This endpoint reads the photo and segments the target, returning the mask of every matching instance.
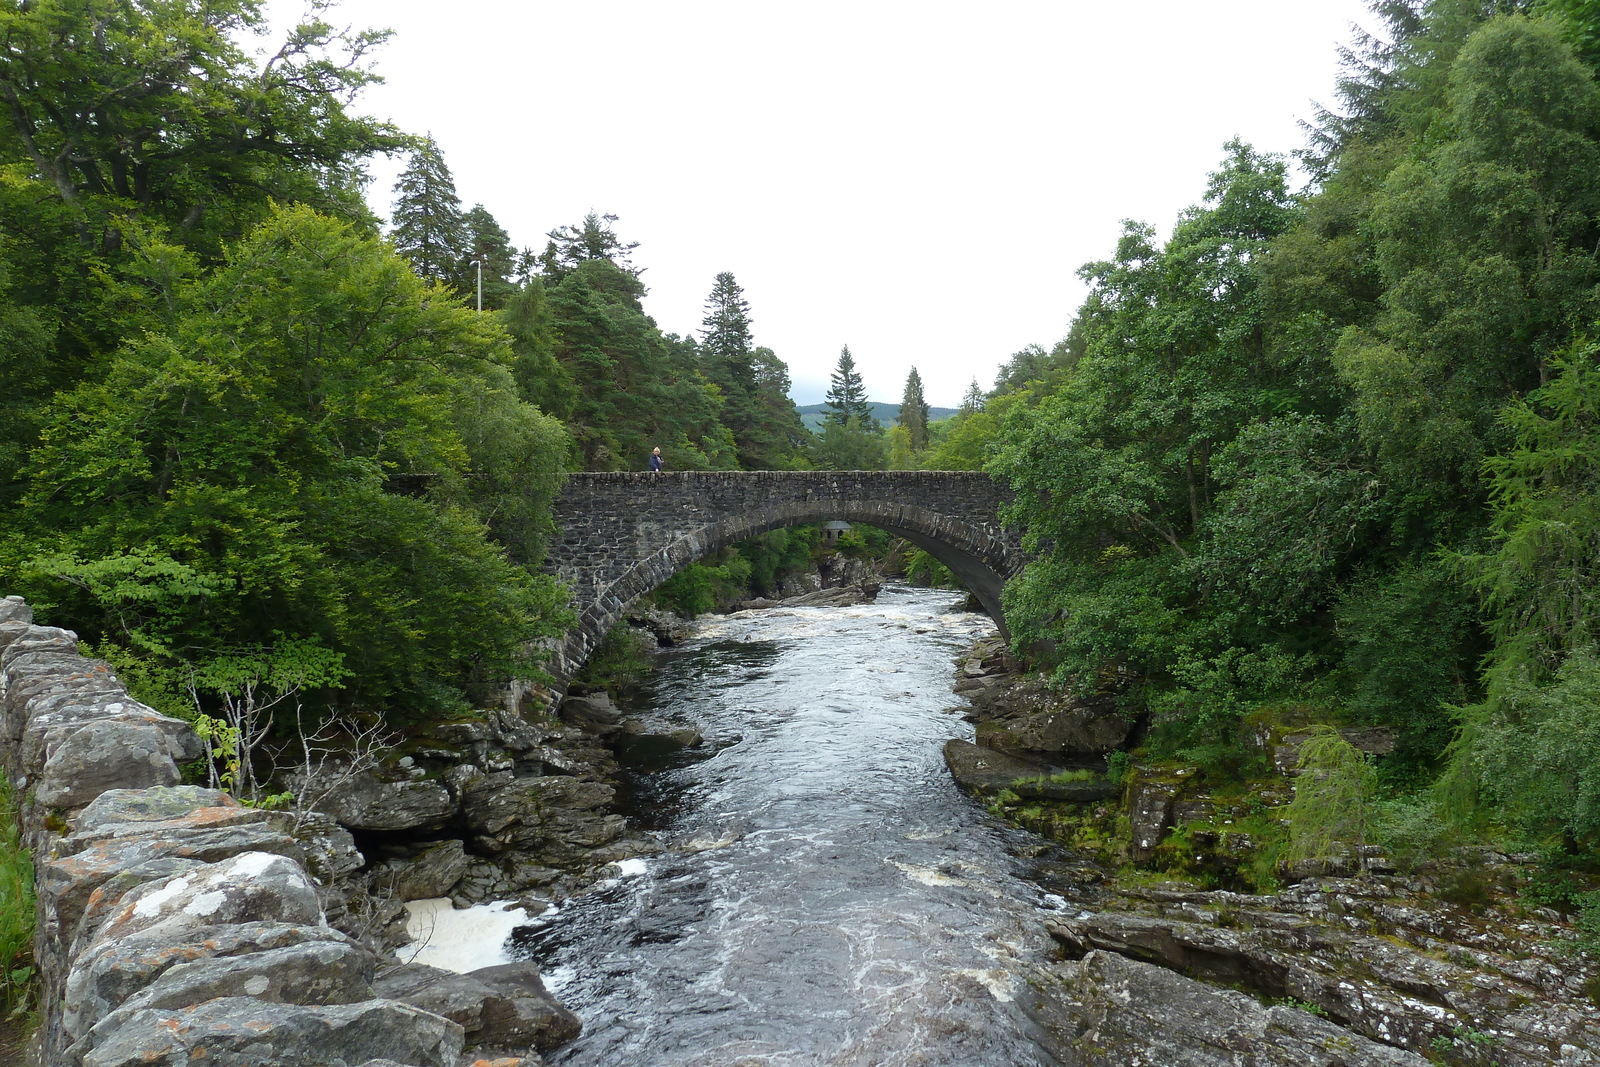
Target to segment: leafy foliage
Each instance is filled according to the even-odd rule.
[[[527,640],[550,631],[560,617],[554,585],[511,563],[488,537],[484,519],[514,526],[515,518],[491,509],[510,479],[550,500],[561,443],[560,430],[512,398],[505,339],[493,326],[427,287],[378,242],[302,208],[282,208],[212,275],[178,281],[167,295],[175,310],[168,328],[132,341],[117,353],[103,382],[86,382],[56,399],[32,461],[31,483],[5,563],[16,585],[46,607],[68,612],[86,631],[156,655],[202,659],[224,646],[268,643],[275,632],[313,636],[344,654],[359,698],[417,704],[433,684],[464,685],[510,666]],[[483,434],[460,429],[496,412],[496,456],[486,456],[475,479],[472,452],[485,453]],[[539,521],[522,516],[520,548],[537,558]]]
[[[1357,750],[1332,727],[1320,726],[1302,743],[1297,762],[1294,798],[1284,811],[1290,833],[1286,861],[1327,860],[1348,856],[1367,843],[1372,825],[1376,782],[1375,771],[1366,755]]]

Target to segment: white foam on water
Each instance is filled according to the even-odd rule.
[[[647,864],[645,860],[636,858],[630,858],[618,861],[612,865],[618,869],[619,877],[636,877],[647,873]]]
[[[512,961],[505,951],[506,940],[514,929],[530,921],[525,910],[502,901],[455,910],[447,897],[405,902],[408,915],[406,929],[411,942],[395,951],[401,961],[421,963],[460,973]]]
[[[1017,989],[1017,983],[1015,977],[1002,970],[961,969],[955,972],[977,981],[998,1001],[1009,1003],[1015,1000]]]

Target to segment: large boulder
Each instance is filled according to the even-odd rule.
[[[390,887],[390,895],[399,902],[446,897],[467,870],[468,860],[463,843],[459,840],[451,839],[428,846],[408,860],[391,860],[385,865],[387,869],[378,874],[379,884],[387,883]]]
[[[242,853],[271,854],[297,861],[302,853],[298,844],[275,825],[269,813],[244,807],[231,800],[177,814],[196,794],[175,794],[153,789],[148,802],[131,791],[110,791],[86,809],[78,823],[87,829],[59,841],[55,856],[39,864],[39,890],[57,916],[57,928],[70,943],[86,914],[100,919],[128,893],[151,881],[168,878],[205,865],[226,861]]]
[[[570,696],[562,703],[559,714],[563,721],[594,736],[609,737],[620,731],[623,715],[608,695],[603,692],[579,696]]]
[[[469,1046],[554,1048],[575,1038],[581,1030],[581,1021],[551,996],[542,983],[536,964],[518,961],[461,974],[420,964],[405,964],[378,977],[373,988],[379,994],[441,1015],[462,1025]]]
[[[217,863],[204,865],[179,875],[145,884],[125,894],[93,934],[93,942],[113,941],[138,932],[160,930],[175,941],[183,940],[194,928],[222,923],[274,922],[321,925],[324,919],[314,884],[298,863],[282,856],[261,852],[246,852]]]
[[[1050,698],[1044,709],[1021,712],[980,724],[976,740],[987,747],[1019,755],[1040,754],[1053,758],[1100,757],[1121,747],[1128,738],[1132,725],[1108,700],[1084,701],[1057,697]]]
[[[389,1000],[371,1000],[349,1005],[306,1006],[268,1002],[252,998],[222,997],[186,1010],[154,1009],[133,1013],[113,1035],[83,1058],[84,1067],[193,1067],[202,1063],[219,1067],[358,1067],[378,1058],[416,1067],[455,1067],[464,1043],[460,1026],[439,1016]]]
[[[456,815],[456,805],[448,790],[438,781],[407,778],[393,781],[385,780],[374,770],[351,770],[339,766],[307,779],[303,776],[292,777],[291,786],[298,795],[316,798],[314,806],[350,829],[368,831],[432,830],[441,828]]]

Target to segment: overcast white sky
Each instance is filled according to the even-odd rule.
[[[1237,135],[1265,151],[1287,152],[1303,144],[1296,122],[1331,95],[1338,45],[1354,21],[1372,23],[1361,0],[1158,0],[954,3],[869,0],[780,4],[758,0],[582,0],[557,4],[470,0],[341,0],[332,21],[397,31],[376,64],[388,82],[364,95],[357,109],[436,137],[465,206],[484,203],[520,246],[544,247],[546,232],[592,211],[616,214],[650,290],[644,305],[665,331],[698,334],[705,298],[718,271],[733,271],[750,302],[755,339],[788,362],[798,404],[820,401],[842,345],[849,344],[872,398],[898,403],[909,367],[919,368],[931,404],[954,407],[971,379],[990,387],[998,365],[1021,346],[1058,341],[1085,292],[1075,269],[1110,253],[1124,217],[1149,221],[1166,233],[1179,209],[1198,200],[1226,140]],[[385,217],[397,165],[377,168],[369,199]],[[302,0],[269,0],[273,17],[293,16]]]

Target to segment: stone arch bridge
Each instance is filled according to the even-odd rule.
[[[595,647],[634,602],[695,561],[730,544],[781,527],[839,519],[879,527],[922,548],[953,571],[1005,631],[999,595],[1004,582],[1022,568],[1020,538],[1001,526],[998,513],[1011,494],[986,474],[975,472],[762,472],[578,473],[569,475],[554,508],[556,530],[546,567],[571,587],[578,624],[556,648],[548,669],[556,681],[555,691],[540,694],[550,705],[556,703]]]

